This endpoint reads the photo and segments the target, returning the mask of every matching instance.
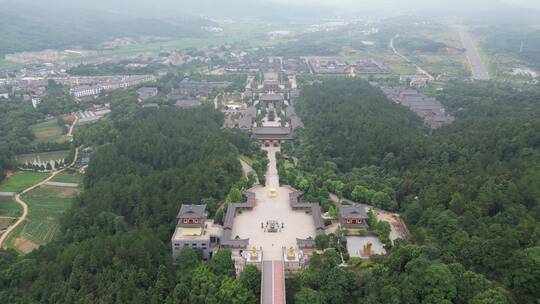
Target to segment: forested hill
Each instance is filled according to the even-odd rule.
[[[211,213],[215,211],[217,202],[223,199],[230,188],[242,178],[241,168],[238,160],[239,152],[235,144],[249,141],[248,136],[221,130],[222,116],[213,109],[181,110],[169,109],[144,111],[124,104],[120,109],[117,101],[113,100],[112,126],[116,130],[109,137],[113,142],[101,146],[91,160],[85,180],[85,190],[70,211],[63,218],[61,238],[21,258],[14,251],[0,251],[0,303],[205,303],[208,294],[223,303],[254,303],[257,288],[249,289],[249,284],[256,284],[256,280],[234,280],[234,265],[227,251],[218,252],[212,263],[202,264],[197,253],[189,248],[181,252],[180,265],[172,265],[170,238],[176,223],[176,215],[182,203],[207,203]],[[93,130],[102,130],[99,124],[110,124],[105,119],[92,126]],[[135,104],[137,99],[128,98]],[[232,302],[232,297],[241,302]],[[255,270],[254,278],[259,277]]]
[[[80,47],[85,48],[94,48],[99,47],[101,43],[118,38],[130,37],[137,38],[142,36],[163,37],[199,37],[206,34],[199,27],[213,23],[197,18],[180,17],[163,19],[151,16],[135,16],[103,9],[90,8],[82,10],[69,9],[52,5],[48,2],[38,3],[34,2],[30,4],[6,3],[1,3],[0,18],[0,57],[6,54],[24,51],[40,51],[46,49],[60,49]]]
[[[303,92],[296,104],[297,112],[303,117],[306,127],[302,139],[304,144],[311,149],[302,151],[325,157],[336,163],[340,169],[347,170],[365,165],[379,165],[387,155],[392,155],[407,163],[420,156],[416,150],[425,133],[422,121],[413,113],[387,99],[382,92],[365,81],[346,79],[330,79],[321,84],[315,84]]]
[[[304,90],[300,99],[299,111],[307,126],[289,153],[300,157],[300,165],[293,171],[286,169],[285,177],[305,185],[311,197],[323,201],[329,191],[387,209],[401,211],[410,229],[414,245],[399,244],[390,250],[388,257],[356,267],[354,272],[340,274],[344,281],[357,279],[357,286],[344,285],[340,292],[359,299],[360,303],[536,303],[540,296],[540,90],[536,88],[518,90],[504,85],[451,83],[437,96],[457,117],[456,122],[423,136],[417,122],[406,121],[401,109],[388,106],[376,90],[363,81],[344,80],[341,84],[331,80]],[[335,291],[317,291],[320,281],[306,278],[323,278],[338,271],[311,267],[308,274],[299,276],[295,290],[297,303],[307,303],[309,299],[319,298],[328,299]],[[388,110],[369,110],[376,104]],[[373,151],[365,147],[373,144]]]

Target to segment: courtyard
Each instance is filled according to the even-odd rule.
[[[242,238],[240,239],[249,238],[249,248],[255,247],[262,248],[263,260],[283,260],[282,247],[290,248],[289,247],[297,248],[296,238],[306,238],[310,237],[315,238],[316,234],[314,222],[311,215],[302,210],[294,210],[290,207],[289,200],[289,195],[292,191],[287,187],[280,187],[279,182],[279,177],[277,173],[276,154],[280,149],[279,147],[265,147],[264,150],[268,152],[269,162],[265,186],[256,186],[250,190],[256,194],[256,206],[251,210],[247,211],[245,210],[236,215],[232,231],[232,236]],[[270,228],[265,226],[268,221],[276,221],[278,225],[275,227],[276,232],[269,232]]]

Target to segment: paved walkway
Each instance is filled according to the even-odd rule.
[[[261,302],[261,304],[285,304],[286,302],[285,286],[284,265],[283,261],[264,261],[262,268]]]

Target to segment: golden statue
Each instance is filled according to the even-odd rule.
[[[287,258],[290,259],[294,259],[295,257],[295,255],[293,247],[292,246],[288,248],[287,253]]]
[[[369,242],[367,244],[363,246],[363,255],[367,257],[370,257],[371,256],[371,252],[372,244],[373,243]]]
[[[251,253],[251,259],[257,259],[258,257],[258,255],[257,250],[255,246],[252,246]]]

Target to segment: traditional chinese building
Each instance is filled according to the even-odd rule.
[[[340,208],[340,213],[339,218],[340,224],[342,228],[350,228],[354,229],[367,228],[368,226],[368,216],[363,206],[359,204],[355,204],[351,205],[342,205]]]
[[[176,258],[184,247],[189,247],[201,250],[203,254],[203,259],[210,259],[212,256],[214,246],[219,244],[222,233],[222,229],[219,225],[214,225],[212,220],[207,220],[206,211],[206,205],[182,205],[182,206],[177,216],[178,222],[174,233],[171,240],[172,252],[173,258]]]

